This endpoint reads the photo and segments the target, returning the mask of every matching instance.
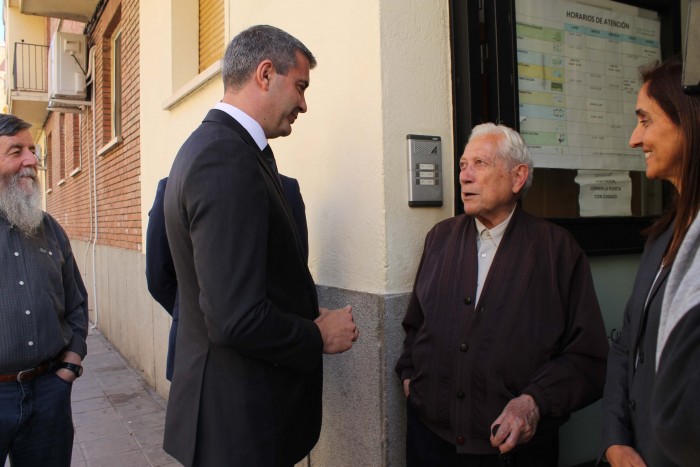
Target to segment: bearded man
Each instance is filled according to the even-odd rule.
[[[4,465],[8,454],[12,467],[35,466],[70,467],[74,434],[70,399],[72,382],[83,373],[81,363],[87,351],[86,343],[88,315],[87,294],[73,255],[67,235],[54,218],[41,210],[41,194],[37,176],[37,159],[29,124],[12,115],[0,114],[0,465]]]

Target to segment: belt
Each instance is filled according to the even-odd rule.
[[[0,383],[17,382],[23,382],[30,381],[42,375],[48,371],[52,365],[50,361],[41,364],[34,368],[26,370],[21,371],[16,373],[0,374]]]

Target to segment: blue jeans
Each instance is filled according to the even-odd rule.
[[[58,377],[53,370],[31,381],[23,382],[0,383],[0,467],[4,464],[9,453],[11,467],[70,467],[74,433],[70,400],[72,384]]]

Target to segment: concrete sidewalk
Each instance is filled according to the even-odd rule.
[[[181,465],[162,450],[163,432],[166,404],[128,364],[97,329],[91,329],[88,338],[88,354],[83,362],[84,373],[73,385],[72,393],[75,434],[72,467],[126,467],[177,466]]]

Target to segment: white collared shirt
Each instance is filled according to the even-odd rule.
[[[214,108],[225,112],[237,121],[249,133],[256,143],[261,151],[268,145],[268,141],[260,124],[255,120],[243,111],[232,105],[222,102],[218,102]]]
[[[486,228],[479,220],[475,218],[475,222],[477,230],[477,245],[478,253],[477,260],[478,278],[476,298],[477,304],[484,284],[496,253],[505,232],[514,212],[515,206],[509,216],[500,224],[490,229]]]

